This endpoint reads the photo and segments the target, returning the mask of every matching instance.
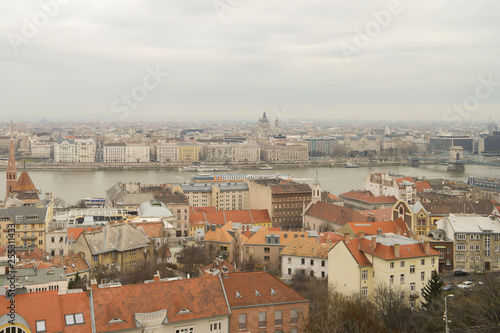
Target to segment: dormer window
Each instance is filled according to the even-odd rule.
[[[181,310],[177,313],[180,314],[192,313],[191,312],[189,309],[185,308]]]
[[[237,291],[236,292],[236,298],[241,298],[242,297],[240,293]]]
[[[124,322],[123,320],[117,317],[116,317],[112,319],[107,323],[110,324],[120,323]]]
[[[275,290],[271,288],[271,295],[275,295],[278,294],[274,291]]]
[[[255,296],[261,296],[261,295],[256,289],[255,292]]]

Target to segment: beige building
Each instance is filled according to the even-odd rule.
[[[155,145],[154,146],[154,157],[156,161],[161,162],[177,162],[178,160],[178,148],[177,143],[160,143]]]
[[[48,159],[52,157],[54,152],[54,143],[50,142],[44,142],[32,141],[30,146],[31,150],[31,157],[38,158],[44,158]]]
[[[46,202],[41,201],[36,205],[15,207],[11,207],[0,209],[0,222],[5,231],[7,225],[11,224],[15,224],[15,244],[16,248],[24,249],[38,247],[45,251],[46,247],[46,234],[48,223],[52,220],[53,214],[53,208],[52,201]],[[0,234],[0,246],[7,246],[9,240],[7,231]]]
[[[433,270],[438,270],[439,260],[439,252],[431,248],[429,242],[421,243],[417,241],[403,236],[391,234],[371,235],[353,239],[347,233],[344,240],[339,241],[330,251],[328,257],[329,264],[328,273],[328,283],[339,292],[347,295],[356,294],[366,297],[373,297],[375,289],[378,285],[385,285],[400,291],[404,295],[411,307],[419,307],[423,289]]]
[[[178,162],[192,162],[199,161],[199,146],[195,144],[190,143],[186,143],[182,142],[184,143],[178,143]]]
[[[197,207],[215,206],[217,210],[233,210],[250,209],[248,196],[249,188],[247,184],[243,182],[229,183],[231,182],[225,182],[223,183],[194,183],[170,185],[173,192],[177,191],[184,194],[188,199],[190,206]]]
[[[467,271],[486,270],[500,270],[500,222],[498,217],[487,217],[469,214],[465,215],[451,215],[442,219],[437,222],[437,228],[445,231],[445,235],[454,242],[454,268]]]
[[[54,144],[54,162],[69,163],[91,163],[95,162],[96,146],[94,140],[90,138],[86,139],[77,138],[73,139],[67,139],[59,138]]]
[[[308,145],[292,144],[287,145],[277,144],[265,144],[267,145],[262,145],[260,150],[261,154],[261,160],[271,163],[296,162],[301,162],[309,160],[308,151]]]
[[[135,268],[141,260],[151,259],[153,251],[153,243],[148,238],[145,231],[140,227],[135,228],[127,224],[117,224],[111,225],[107,224],[101,231],[87,232],[82,233],[77,239],[73,247],[75,252],[83,252],[93,271],[95,276],[99,270],[108,272],[114,270],[121,272],[127,272]]]

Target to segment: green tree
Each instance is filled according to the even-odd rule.
[[[424,301],[421,301],[422,305],[425,309],[430,309],[433,304],[436,300],[441,300],[441,298],[443,283],[440,278],[436,270],[431,272],[431,276],[423,290],[423,297]]]

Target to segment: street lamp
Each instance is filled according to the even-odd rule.
[[[449,333],[448,320],[447,302],[447,298],[450,297],[454,297],[454,295],[453,294],[449,294],[444,298],[445,300],[445,324],[446,322],[445,331],[447,333]]]

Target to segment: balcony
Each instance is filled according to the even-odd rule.
[[[413,299],[419,298],[419,293],[415,291],[411,291],[413,292],[410,292],[410,298]]]
[[[38,238],[35,236],[21,236],[21,239],[24,240],[31,240],[29,241],[33,240],[35,240]]]

